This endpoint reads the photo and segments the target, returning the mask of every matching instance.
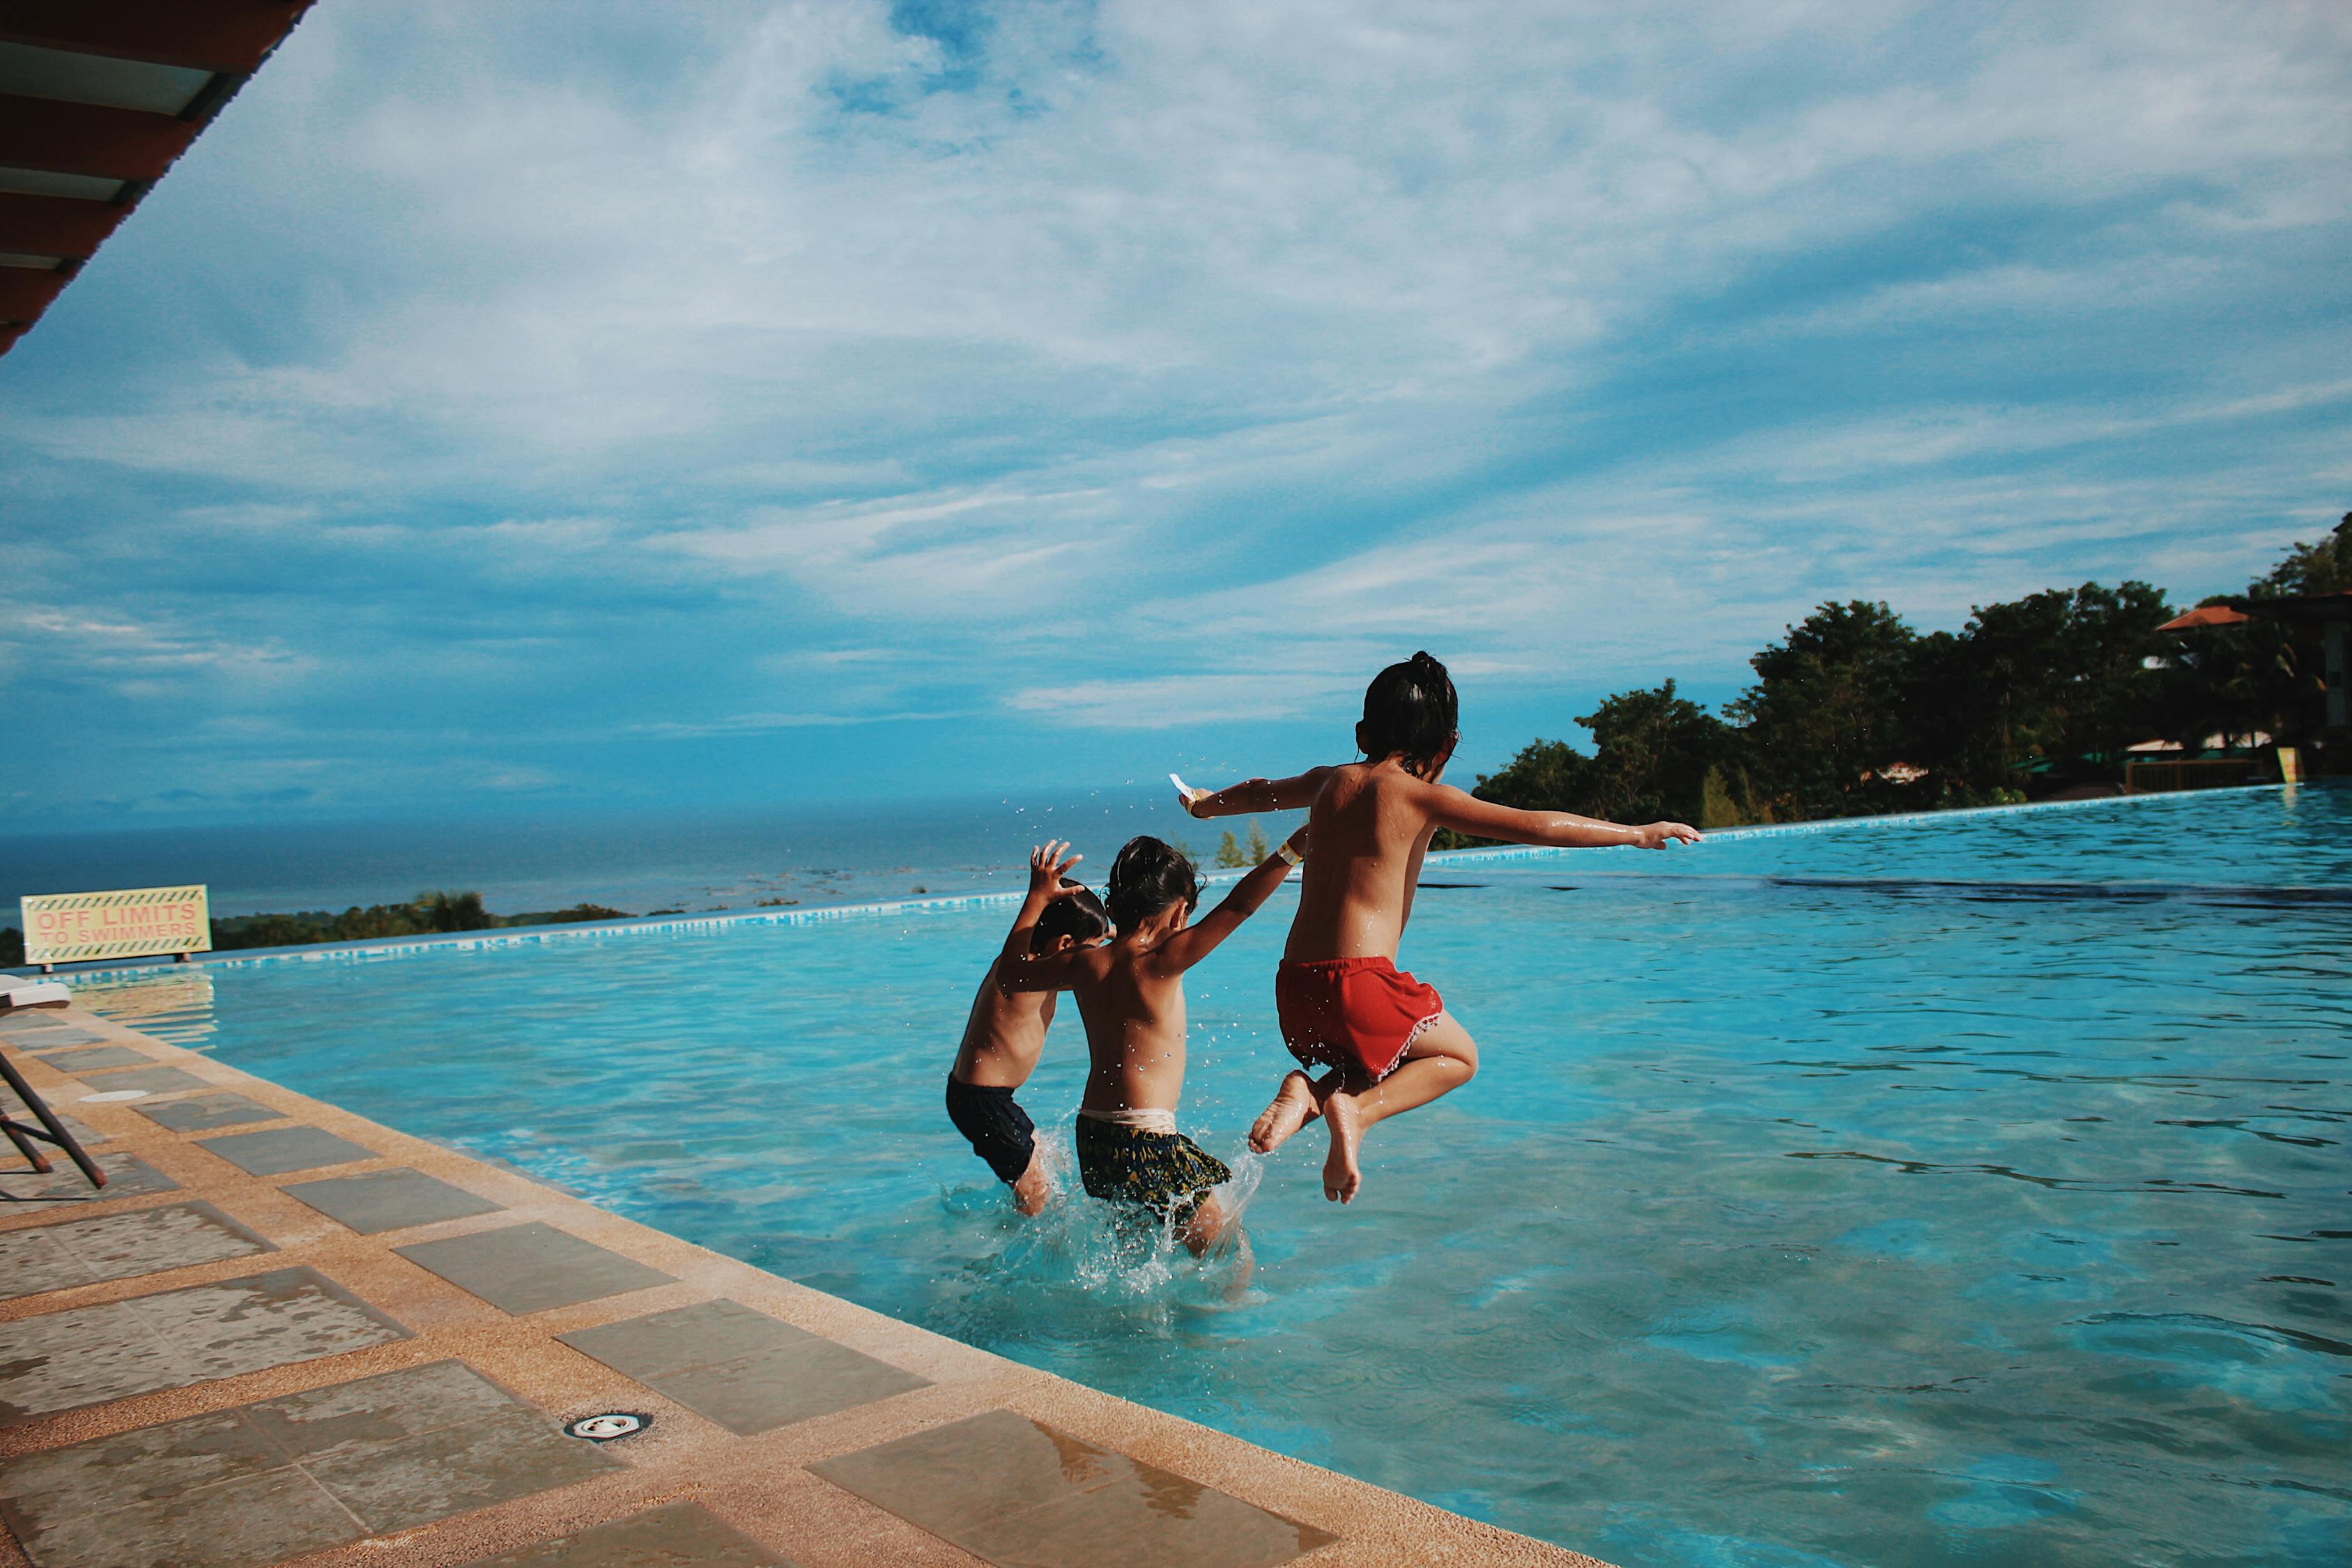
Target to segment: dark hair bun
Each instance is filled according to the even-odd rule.
[[[1373,761],[1398,753],[1418,773],[1444,753],[1458,737],[1458,698],[1447,670],[1440,661],[1424,650],[1416,652],[1409,660],[1390,666],[1374,678],[1366,692],[1363,718],[1357,730],[1358,746]]]

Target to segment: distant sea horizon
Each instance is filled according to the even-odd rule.
[[[635,914],[814,904],[1020,887],[1028,848],[1046,837],[1070,838],[1087,858],[1077,874],[1098,886],[1119,846],[1136,834],[1154,833],[1211,858],[1226,826],[1245,834],[1246,819],[1202,824],[1182,815],[1166,784],[1113,786],[1078,792],[722,808],[688,807],[489,817],[386,816],[186,826],[163,824],[36,834],[0,833],[0,926],[16,925],[23,895],[205,882],[214,916],[324,910],[407,900],[424,890],[479,891],[489,910],[505,914],[597,903]]]

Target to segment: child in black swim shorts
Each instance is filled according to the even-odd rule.
[[[1050,992],[1011,992],[999,984],[1000,962],[992,963],[976,994],[958,1055],[945,1085],[948,1117],[998,1178],[1011,1186],[1017,1209],[1025,1215],[1039,1213],[1052,1194],[1051,1182],[1037,1151],[1034,1124],[1013,1096],[1036,1068],[1057,998]],[[1029,936],[1028,951],[1043,956],[1094,944],[1108,934],[1109,925],[1101,902],[1093,892],[1074,880],[1064,880],[1046,904]]]

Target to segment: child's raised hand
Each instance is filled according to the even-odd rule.
[[[1050,841],[1033,850],[1029,863],[1031,871],[1029,890],[1032,896],[1050,899],[1067,894],[1063,883],[1066,870],[1083,858],[1082,855],[1070,853],[1068,841]]]
[[[1695,843],[1701,841],[1701,833],[1685,824],[1668,821],[1661,821],[1647,825],[1636,830],[1640,836],[1637,841],[1639,847],[1653,849],[1662,849],[1671,842],[1678,841]]]

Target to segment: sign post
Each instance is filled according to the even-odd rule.
[[[172,953],[184,963],[189,953],[211,951],[207,886],[200,884],[176,887],[26,896],[21,900],[26,961],[50,973],[58,963]]]

